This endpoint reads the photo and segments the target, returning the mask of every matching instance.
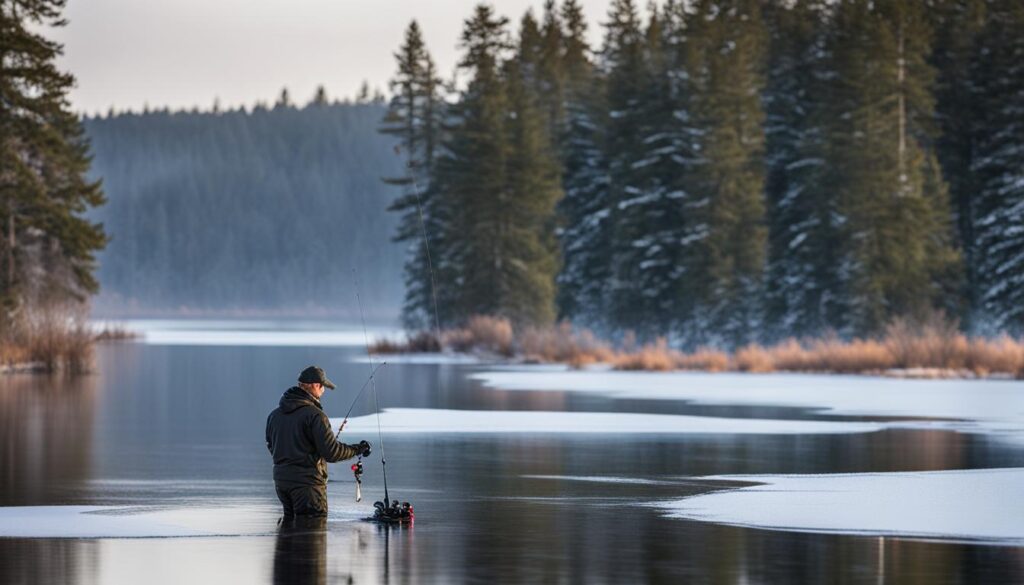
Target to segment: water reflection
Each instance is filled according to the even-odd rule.
[[[93,376],[76,377],[25,375],[3,375],[0,382],[0,493],[3,505],[26,505],[49,502],[82,484],[91,474],[97,390],[97,378]]]
[[[290,585],[307,584],[322,585],[327,582],[326,548],[327,544],[327,519],[307,517],[284,517],[279,524],[274,553],[273,578],[274,585]]]

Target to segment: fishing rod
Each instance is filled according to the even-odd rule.
[[[374,379],[377,371],[381,368],[387,365],[387,361],[383,361],[372,370],[370,375],[361,387],[345,415],[337,433],[339,437],[348,421],[349,416],[363,393],[370,383],[370,381]]]
[[[394,523],[413,522],[413,508],[408,502],[404,502],[400,505],[397,500],[391,501],[388,489],[386,470],[386,460],[381,422],[379,399],[374,377],[373,357],[370,348],[364,313],[362,306],[358,276],[357,270],[353,267],[353,278],[356,297],[371,374],[369,381],[373,393],[378,430],[378,438],[380,446],[382,469],[382,474],[384,485],[384,500],[374,503],[375,513],[373,519],[379,522]],[[359,467],[353,466],[353,471],[361,475],[361,464]],[[361,495],[361,490],[356,494]]]
[[[354,266],[352,269],[355,292],[369,365],[371,372],[367,382],[373,390],[375,413],[378,429],[378,439],[380,444],[383,484],[384,482],[384,500],[374,503],[375,513],[373,520],[392,524],[410,522],[414,520],[414,508],[406,501],[400,505],[397,500],[391,501],[387,483],[386,468],[386,460],[381,422],[379,400],[375,379],[376,370],[370,346],[361,299],[358,274]],[[430,278],[436,340],[439,348],[443,353],[435,277],[420,192],[413,163],[410,156],[407,163],[416,203],[421,232]],[[361,501],[361,477],[363,470],[361,458],[352,467],[357,483],[357,501]],[[351,406],[338,432],[343,430],[352,409]],[[357,395],[356,401],[365,389],[365,384]],[[396,155],[401,152],[400,147],[395,147]]]
[[[364,383],[353,400],[336,434],[336,439],[340,440],[340,436],[344,428],[348,421],[349,416],[362,394],[368,386],[371,380],[375,378],[376,372],[388,363],[384,361],[372,370],[370,375]],[[361,487],[363,471],[362,459],[364,455],[365,451],[359,454],[356,462],[349,467],[353,473],[356,484],[356,502],[360,502],[362,499]]]
[[[373,376],[374,369],[372,353],[370,347],[361,300],[358,275],[354,266],[351,272],[353,272],[355,293],[357,302],[367,355],[371,371],[371,375],[368,381],[373,392],[378,430],[378,438],[380,446],[382,469],[385,495],[384,502],[390,502],[388,491],[386,472],[386,460],[380,418],[379,400]]]

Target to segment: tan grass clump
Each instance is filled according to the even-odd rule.
[[[457,351],[463,352],[478,351],[486,351],[506,356],[511,356],[513,352],[513,330],[510,320],[504,317],[497,317],[478,315],[470,318],[464,327],[447,332],[444,337],[445,343]]]
[[[807,362],[814,371],[823,371],[839,373],[875,373],[884,371],[893,367],[894,361],[892,355],[883,343],[873,340],[855,339],[847,343],[835,338],[813,341],[808,348],[810,353]]]
[[[594,363],[614,361],[614,354],[607,344],[597,339],[591,331],[585,329],[576,331],[569,322],[564,321],[553,327],[526,327],[518,336],[517,342],[519,351],[527,361],[554,363],[565,363],[573,367],[578,368]]]
[[[441,351],[441,345],[436,336],[432,332],[424,331],[417,332],[408,334],[404,342],[397,341],[387,338],[379,338],[372,343],[370,349],[371,353],[384,354],[415,353],[436,353]]]
[[[132,340],[137,339],[142,336],[138,332],[130,330],[122,325],[107,325],[101,330],[93,334],[94,340],[99,342]]]
[[[822,366],[810,351],[795,339],[790,338],[766,349],[770,355],[775,370],[784,371],[815,371]]]
[[[730,358],[725,352],[715,349],[702,347],[691,353],[679,353],[676,357],[676,368],[684,370],[691,370],[715,372],[727,371],[730,366]]]
[[[68,373],[83,373],[91,370],[94,334],[88,325],[86,308],[72,304],[50,304],[42,307],[23,306],[14,320],[7,323],[0,338],[0,358],[6,366],[32,364],[45,371],[64,371]]]
[[[742,372],[761,373],[772,372],[775,368],[775,362],[771,353],[760,345],[756,344],[750,344],[739,349],[735,352],[733,361],[735,369]]]
[[[619,354],[614,361],[614,368],[621,370],[668,371],[676,368],[682,357],[679,351],[669,348],[665,338],[659,338],[653,343],[647,344],[631,352],[627,351]]]
[[[956,322],[936,320],[920,325],[914,325],[905,319],[897,319],[887,327],[881,340],[892,356],[895,368],[942,368],[959,370],[964,368],[968,344],[966,337],[958,332]]]
[[[1010,375],[1017,378],[1024,379],[1024,341],[1015,340],[1007,336],[1003,336],[995,339],[988,339],[978,338],[970,340],[965,359],[965,367],[977,375],[984,376],[995,374]]]

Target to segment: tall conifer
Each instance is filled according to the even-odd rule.
[[[413,20],[407,28],[403,45],[395,55],[398,70],[391,82],[392,97],[380,131],[396,137],[400,144],[398,153],[403,161],[406,170],[401,176],[386,178],[386,182],[400,186],[404,192],[388,209],[402,214],[395,240],[409,242],[410,252],[405,265],[406,297],[403,308],[403,321],[409,329],[434,326],[434,286],[431,271],[434,255],[440,264],[444,257],[441,240],[431,241],[433,235],[442,233],[443,214],[440,201],[431,185],[430,177],[443,130],[444,102],[441,82],[436,73],[434,64],[425,46],[418,23]]]
[[[766,85],[764,92],[767,172],[765,186],[769,231],[769,248],[765,291],[767,337],[801,336],[819,333],[840,324],[842,311],[836,272],[836,253],[835,196],[823,183],[824,164],[822,127],[825,122],[822,90],[828,76],[825,41],[830,23],[827,5],[817,0],[800,0],[794,3],[779,0],[764,3],[764,14],[770,38]]]
[[[932,148],[934,106],[930,91],[935,72],[926,60],[930,52],[930,33],[920,5],[892,0],[846,0],[838,4],[834,32],[829,51],[833,76],[827,94],[826,162],[828,187],[836,192],[840,226],[840,277],[849,309],[845,330],[857,334],[875,333],[895,316],[924,317],[932,308],[943,306],[956,275],[957,258],[953,248],[947,193]]]
[[[562,253],[562,268],[558,277],[558,315],[591,326],[606,325],[605,286],[608,280],[609,266],[609,203],[607,161],[605,150],[608,125],[605,95],[605,81],[592,61],[586,35],[586,21],[578,0],[566,0],[562,7],[562,19],[564,30],[562,35],[565,106],[565,123],[560,138],[560,151],[562,156],[564,197],[558,204],[560,222],[559,237]]]
[[[972,98],[977,101],[979,114],[975,150],[971,168],[977,193],[973,230],[976,235],[976,262],[980,310],[987,325],[995,330],[1024,331],[1024,5],[1014,0],[992,0],[988,5],[986,23],[972,57],[970,69]]]
[[[764,154],[763,111],[759,96],[764,84],[764,55],[767,38],[756,0],[704,0],[696,2],[688,20],[687,61],[692,94],[693,144],[698,158],[693,170],[690,216],[695,223],[693,238],[697,245],[687,276],[687,291],[698,308],[682,333],[686,340],[736,345],[751,339],[759,326],[762,273],[765,259]]]
[[[100,183],[86,177],[90,163],[88,145],[79,118],[70,111],[67,97],[75,78],[58,70],[55,63],[63,48],[37,31],[66,24],[61,15],[65,0],[0,1],[0,225],[2,229],[2,273],[0,295],[8,317],[27,301],[50,302],[82,299],[99,289],[94,274],[96,264],[94,254],[105,246],[107,240],[102,227],[83,218],[87,210],[105,203]]]

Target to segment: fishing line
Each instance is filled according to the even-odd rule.
[[[385,494],[384,502],[390,502],[387,484],[386,471],[386,462],[380,417],[380,411],[378,395],[373,376],[374,369],[372,353],[370,347],[361,301],[358,274],[353,266],[352,271],[354,279],[354,286],[361,323],[364,335],[364,340],[371,371],[371,375],[369,380],[374,398],[380,448],[382,468],[382,472]]]
[[[372,380],[374,380],[376,373],[379,369],[387,365],[387,361],[383,361],[374,368],[373,369],[368,379],[365,381],[355,397],[345,415],[337,434],[340,435],[348,421],[349,416],[361,396]]]
[[[435,277],[430,250],[429,241],[421,201],[420,192],[411,153],[407,157],[407,166],[417,206],[417,209],[426,258],[428,263],[428,269],[431,281],[431,293],[432,297],[435,321],[435,332],[439,350],[443,353],[443,347],[442,345]],[[401,152],[400,146],[395,148],[396,154]]]

